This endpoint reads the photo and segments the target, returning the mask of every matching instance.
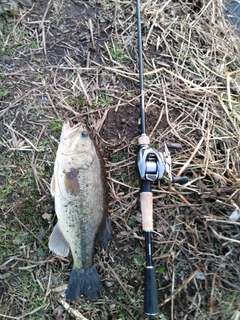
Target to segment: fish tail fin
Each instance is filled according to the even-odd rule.
[[[66,300],[70,300],[74,301],[75,300],[82,295],[84,295],[87,299],[92,300],[96,300],[102,297],[103,293],[103,287],[100,280],[98,273],[95,266],[94,265],[90,268],[85,270],[77,270],[73,268],[70,274],[66,295]]]

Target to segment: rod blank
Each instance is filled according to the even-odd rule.
[[[144,94],[144,90],[143,71],[143,67],[142,48],[142,44],[141,25],[140,6],[140,0],[137,0],[137,16],[138,36],[138,46],[139,66],[139,71],[140,91],[140,100],[141,120],[141,134],[146,134],[145,121],[145,111]]]
[[[155,276],[155,270],[153,266],[152,259],[151,231],[153,230],[153,206],[151,184],[149,180],[142,181],[140,198],[141,204],[141,209],[143,217],[143,229],[145,232],[146,261],[145,272],[145,280],[144,303],[144,311],[146,315],[150,317],[154,316],[158,314],[158,307],[157,288]],[[149,144],[149,138],[146,138],[145,112],[144,97],[143,69],[142,44],[141,26],[140,5],[140,0],[137,0],[137,15],[138,37],[138,44],[139,66],[140,97],[141,124],[141,131],[142,137],[139,142],[140,148],[142,147],[142,144]]]
[[[153,200],[151,186],[151,181],[143,181],[141,188],[140,199],[141,203],[141,207],[143,222],[143,229],[145,232],[145,241],[146,263],[145,269],[144,290],[144,311],[147,316],[152,317],[158,314],[159,311],[158,306],[158,302],[157,285],[155,277],[155,269],[153,265],[152,258],[152,253],[151,232],[153,229]]]
[[[146,257],[145,278],[145,282],[144,303],[144,311],[147,316],[152,317],[158,314],[159,310],[158,305],[158,298],[156,281],[155,276],[155,269],[152,262],[152,255],[151,236],[151,232],[146,230],[145,235]]]

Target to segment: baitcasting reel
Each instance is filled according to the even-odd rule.
[[[172,178],[172,164],[171,155],[168,149],[173,149],[177,150],[181,149],[181,145],[177,143],[165,143],[164,146],[165,149],[163,153],[159,152],[155,149],[149,146],[149,137],[145,135],[141,135],[139,139],[139,143],[140,147],[137,158],[137,162],[139,174],[141,180],[146,180],[151,182],[161,180],[166,171],[171,183],[175,183],[184,184],[188,182],[188,177],[182,177]]]
[[[177,183],[184,184],[188,181],[188,177],[183,177],[173,178],[171,173],[172,167],[172,161],[169,149],[180,149],[182,145],[175,143],[169,143],[164,145],[164,152],[159,152],[155,149],[150,147],[150,138],[143,132],[139,138],[139,150],[137,158],[137,162],[140,179],[142,182],[140,190],[140,203],[142,215],[142,227],[145,232],[145,240],[146,258],[145,275],[144,310],[145,314],[150,317],[152,317],[158,314],[158,291],[152,257],[151,234],[153,227],[153,194],[151,188],[151,182],[161,180],[165,172],[167,173],[169,178],[172,183]]]

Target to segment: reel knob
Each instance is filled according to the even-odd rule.
[[[177,178],[172,178],[172,182],[171,180],[172,183],[177,183],[182,185],[187,183],[188,182],[188,178],[186,177],[175,177]]]

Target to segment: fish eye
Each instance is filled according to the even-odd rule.
[[[82,131],[81,134],[83,138],[87,137],[88,135],[86,131]]]

